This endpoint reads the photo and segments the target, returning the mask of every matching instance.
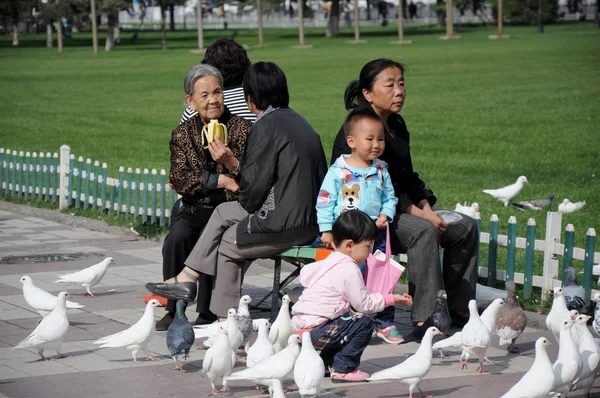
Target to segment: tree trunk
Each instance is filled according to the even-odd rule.
[[[329,11],[329,15],[326,33],[326,37],[337,37],[339,33],[339,27],[340,5],[340,0],[331,0],[331,6]]]
[[[62,26],[61,19],[62,18],[58,17],[58,21],[56,22],[57,38],[58,46],[57,44],[58,50],[58,52],[63,52],[63,45],[62,30]]]
[[[105,51],[113,51],[115,48],[115,40],[114,33],[115,27],[117,23],[118,17],[118,13],[109,13],[107,16],[107,25],[106,36]]]
[[[167,46],[166,45],[166,39],[165,18],[165,10],[163,5],[161,3],[160,8],[160,18],[161,36],[161,40],[162,50],[166,50]]]
[[[51,48],[53,45],[53,34],[52,27],[51,23],[47,23],[46,25],[47,39],[46,43],[48,48]]]
[[[18,27],[17,23],[13,23],[12,40],[12,46],[14,47],[18,47],[19,45],[19,38]]]
[[[175,31],[175,24],[174,9],[174,5],[172,4],[170,5],[169,6],[169,15],[170,13],[169,30],[171,31]]]
[[[371,20],[371,7],[370,0],[367,0],[366,3],[366,18],[367,20]]]

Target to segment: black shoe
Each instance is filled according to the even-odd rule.
[[[468,322],[469,318],[462,314],[458,313],[455,311],[450,311],[451,323],[452,321],[451,326],[462,329],[466,324]]]
[[[190,302],[195,299],[197,292],[197,284],[190,282],[166,283],[160,282],[162,283],[147,283],[145,286],[147,290],[162,297],[175,300],[182,300]]]
[[[208,314],[199,314],[196,320],[191,323],[193,325],[205,325],[213,323],[217,321],[218,317],[212,313],[209,312]]]
[[[174,318],[174,314],[173,313],[167,312],[164,317],[160,320],[156,322],[155,327],[156,331],[167,331],[171,323]]]
[[[413,329],[413,330],[410,334],[406,336],[403,343],[411,342],[414,341],[418,343],[421,343],[421,341],[425,334],[428,328],[425,324],[421,325],[415,325]]]

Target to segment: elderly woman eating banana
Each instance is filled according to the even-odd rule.
[[[251,123],[245,119],[232,115],[224,105],[223,78],[221,74],[215,67],[205,64],[199,64],[191,68],[187,73],[184,80],[185,97],[187,105],[198,113],[174,130],[170,144],[171,158],[170,182],[174,190],[182,196],[182,206],[174,216],[163,249],[163,256],[170,260],[163,263],[163,275],[165,279],[177,275],[184,267],[184,260],[189,255],[216,207],[221,203],[237,200],[239,163],[244,152]],[[197,308],[199,315],[198,323],[205,323],[215,320],[210,318],[208,308],[212,278],[205,276],[198,281],[200,285]],[[157,323],[157,330],[167,330],[175,311],[175,300],[169,300],[166,316]]]

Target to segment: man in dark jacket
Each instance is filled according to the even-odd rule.
[[[243,86],[249,108],[258,116],[250,132],[244,157],[241,163],[239,193],[239,201],[224,203],[216,208],[192,252],[185,263],[187,267],[175,279],[162,283],[145,285],[149,290],[164,297],[176,299],[193,300],[196,294],[195,278],[201,273],[215,276],[210,310],[221,317],[225,317],[228,309],[237,307],[240,297],[242,270],[246,261],[258,258],[267,258],[291,246],[312,243],[318,232],[315,205],[321,183],[327,170],[327,165],[319,136],[302,116],[288,108],[289,96],[286,79],[282,70],[273,63],[259,62],[251,66],[245,77]]]

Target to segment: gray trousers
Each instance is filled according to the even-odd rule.
[[[246,261],[261,258],[267,258],[278,253],[291,246],[305,244],[314,240],[315,236],[303,236],[299,234],[290,241],[277,240],[277,234],[273,232],[273,239],[268,243],[237,247],[236,240],[238,222],[248,215],[238,202],[226,202],[216,207],[193,250],[184,264],[198,272],[213,276],[213,283],[210,307],[211,312],[221,317],[226,317],[229,309],[238,307],[240,296],[240,291],[243,265]]]
[[[396,218],[392,227],[395,233],[391,238],[391,244],[395,251],[407,253],[408,259],[407,265],[409,284],[409,294],[413,295],[412,322],[424,321],[430,315],[436,300],[438,290],[445,289],[448,297],[448,306],[450,310],[467,310],[469,300],[474,299],[477,279],[477,263],[479,240],[477,225],[474,219],[464,215],[460,221],[448,224],[448,228],[443,234],[438,231],[430,221],[401,212]],[[440,263],[440,247],[444,248],[443,261],[443,267]]]

